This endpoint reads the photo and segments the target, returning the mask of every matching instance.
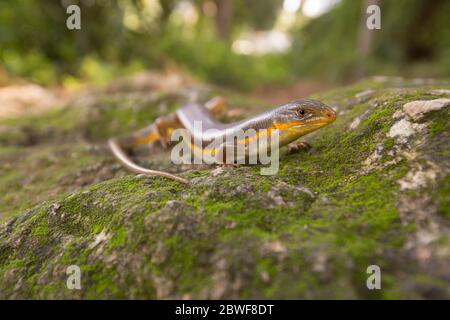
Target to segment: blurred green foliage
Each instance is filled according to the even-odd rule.
[[[121,11],[116,2],[112,1],[87,1],[81,2],[82,18],[82,31],[71,31],[66,28],[67,13],[61,1],[4,0],[0,4],[0,62],[12,74],[31,78],[35,82],[47,84],[54,83],[67,74],[79,76],[83,60],[90,56],[97,57],[113,62],[123,62],[124,54],[127,55],[127,46],[131,45],[129,37],[123,31],[121,20]]]
[[[287,66],[279,56],[269,56],[252,57],[237,55],[232,52],[230,42],[219,40],[214,32],[214,22],[204,16],[189,30],[169,19],[178,1],[161,0],[159,13],[152,20],[145,14],[142,1],[99,0],[63,1],[2,0],[0,4],[0,64],[11,74],[29,78],[33,81],[43,84],[54,84],[60,82],[69,82],[79,78],[90,81],[103,82],[145,68],[160,68],[171,60],[187,68],[203,80],[243,89],[250,89],[256,85],[286,79],[288,75]],[[233,5],[233,25],[235,29],[245,28],[254,22],[254,28],[271,27],[276,17],[277,12],[275,4],[281,5],[282,1],[265,0],[261,2],[268,4],[260,8],[270,8],[264,20],[264,11],[255,9],[253,1],[239,0]],[[82,30],[71,31],[66,28],[66,20],[68,16],[65,11],[66,4],[78,4],[81,9]],[[127,10],[136,14],[141,29],[135,30],[125,27],[124,16]],[[193,1],[200,13],[205,1]]]
[[[292,39],[292,50],[286,54],[238,55],[232,51],[232,43],[243,31],[267,30],[273,28],[282,8],[283,0],[59,0],[45,1],[23,0],[1,0],[0,5],[0,68],[15,76],[27,78],[44,85],[82,81],[104,82],[146,68],[163,68],[173,61],[190,71],[201,80],[244,90],[272,83],[286,83],[299,77],[317,77],[327,80],[346,80],[365,75],[384,74],[427,76],[448,76],[450,72],[450,30],[449,26],[450,0],[411,0],[381,1],[382,11],[382,29],[376,31],[370,51],[365,55],[360,54],[358,41],[364,19],[363,0],[342,0],[334,9],[315,19],[308,19],[300,13],[296,14],[297,20],[308,23],[296,23],[291,31]],[[66,7],[70,4],[78,4],[81,9],[82,30],[71,31],[66,28]],[[187,25],[173,18],[180,15],[180,6],[189,2],[197,11],[194,23]],[[211,7],[215,8],[216,12],[211,12]]]
[[[441,77],[450,75],[450,1],[446,0],[397,0],[393,1],[385,0],[380,1],[381,15],[381,30],[375,30],[375,36],[369,52],[364,55],[359,49],[358,36],[365,24],[365,0],[342,0],[333,10],[312,21],[305,27],[294,32],[294,45],[290,63],[298,75],[314,75],[331,79],[344,80],[361,75],[359,72],[363,71],[363,75],[380,74],[429,77]],[[301,59],[298,58],[298,52],[301,52]]]
[[[229,43],[218,40],[213,36],[209,36],[199,32],[192,38],[179,38],[175,29],[172,34],[168,35],[160,42],[161,50],[177,62],[185,66],[193,73],[201,78],[215,83],[245,90],[250,89],[258,85],[276,82],[283,82],[288,78],[289,72],[287,65],[280,55],[249,56],[243,55],[237,55],[231,51]]]

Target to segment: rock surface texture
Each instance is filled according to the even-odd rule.
[[[119,90],[101,90],[81,95],[67,106],[35,116],[0,121],[0,298],[312,298],[450,298],[450,175],[449,84],[428,81],[394,81],[385,78],[366,81],[314,96],[336,109],[339,116],[334,123],[305,138],[312,146],[310,150],[282,157],[278,175],[261,177],[259,166],[242,166],[238,168],[190,167],[172,165],[167,154],[139,157],[141,164],[177,173],[193,181],[190,188],[162,178],[149,178],[131,175],[112,158],[104,142],[107,137],[135,130],[193,98],[203,101],[219,92],[215,89],[193,87],[171,92],[134,90],[125,86]],[[228,101],[252,114],[268,107],[257,108],[258,102],[232,94]],[[381,270],[381,290],[369,290],[366,286],[369,265],[378,265]],[[67,289],[67,268],[72,265],[80,266],[80,290]]]

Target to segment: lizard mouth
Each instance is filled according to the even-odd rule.
[[[286,123],[275,123],[273,128],[281,130],[296,130],[300,129],[301,130],[314,128],[315,129],[319,128],[323,126],[327,125],[332,122],[336,119],[336,114],[334,110],[330,108],[326,108],[326,109],[322,111],[316,115],[310,115],[300,120],[294,120],[290,122]]]
[[[323,126],[328,124],[332,122],[336,119],[336,112],[332,109],[326,106],[325,110],[322,110],[319,115],[312,115],[309,117],[301,121],[301,124],[296,125],[295,127],[310,126],[310,125],[315,126]]]
[[[296,123],[295,125],[291,127],[291,129],[296,130],[307,133],[316,130],[329,124],[334,121],[335,121],[336,117],[336,114],[334,110],[330,108],[327,108],[324,112],[319,115],[313,116],[308,117],[310,118],[303,119],[300,123]]]
[[[298,128],[314,126],[324,126],[334,121],[335,119],[335,115],[331,115],[333,116],[318,116],[312,117],[308,119],[303,120],[303,122],[292,127],[294,128]]]
[[[316,124],[318,125],[323,124],[327,124],[331,122],[327,117],[321,116],[317,116],[306,119],[305,118],[303,125]]]

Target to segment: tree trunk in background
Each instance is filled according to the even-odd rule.
[[[366,25],[366,21],[369,15],[365,12],[370,5],[375,5],[380,6],[382,0],[364,0],[362,7],[360,23],[358,35],[358,41],[357,48],[360,54],[362,59],[363,59],[369,56],[372,50],[375,37],[376,30],[369,30]],[[364,66],[364,62],[363,64],[362,60],[356,71],[357,76],[363,76],[366,72]],[[382,11],[381,14],[382,17]]]
[[[376,30],[369,30],[366,25],[366,20],[368,16],[366,12],[367,8],[371,5],[375,5],[380,6],[381,0],[365,0],[363,4],[362,11],[362,15],[360,25],[358,44],[358,49],[360,53],[364,56],[368,56],[371,52],[373,45],[374,38]]]
[[[231,0],[215,0],[217,8],[217,13],[215,17],[216,30],[218,35],[220,39],[224,40],[228,40],[230,35],[231,29],[232,11],[232,4]]]
[[[176,4],[174,0],[164,0],[159,2],[161,7],[162,12],[160,17],[161,23],[165,25],[167,22]]]

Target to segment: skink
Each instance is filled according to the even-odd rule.
[[[333,109],[319,101],[307,99],[296,100],[245,120],[226,124],[218,122],[213,117],[223,110],[224,102],[222,98],[215,98],[204,105],[196,104],[189,104],[182,107],[172,114],[157,118],[153,124],[124,138],[111,138],[108,142],[113,154],[129,169],[136,173],[165,177],[179,182],[189,184],[188,180],[166,172],[147,169],[136,164],[129,158],[124,149],[144,144],[152,144],[158,141],[167,148],[170,144],[170,138],[173,130],[183,128],[188,132],[191,139],[200,141],[200,150],[195,150],[198,146],[191,143],[191,148],[198,152],[214,154],[218,151],[216,147],[207,149],[208,144],[214,140],[226,140],[226,136],[232,135],[238,131],[253,129],[255,133],[254,138],[258,139],[259,133],[277,130],[279,137],[279,146],[284,146],[299,138],[332,122],[336,119],[336,114]],[[200,130],[194,121],[200,121],[202,125]],[[216,163],[223,163],[224,159],[218,159]],[[235,141],[236,144],[248,142],[247,141]]]

